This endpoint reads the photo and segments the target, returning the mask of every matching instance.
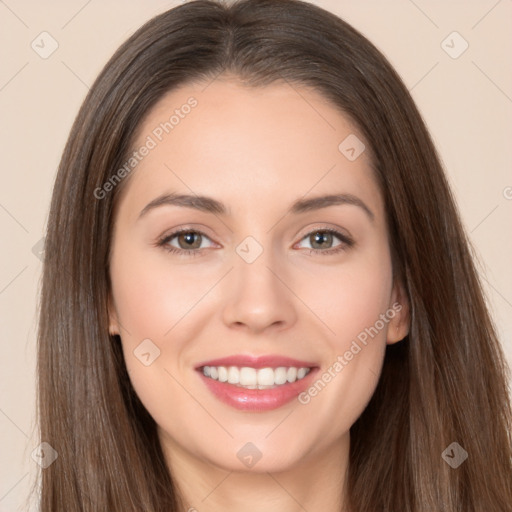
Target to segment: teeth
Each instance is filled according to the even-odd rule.
[[[212,366],[203,366],[203,374],[207,377],[223,382],[250,389],[267,389],[288,383],[292,383],[303,378],[310,372],[311,368],[302,367],[302,368],[291,367],[265,368],[257,369],[249,367],[240,367],[232,366],[228,367],[220,366],[216,367]]]
[[[274,384],[277,385],[281,385],[286,383],[287,381],[287,369],[283,367],[280,367],[275,370],[274,375]]]
[[[226,368],[224,367],[218,367],[218,380],[221,382],[227,382],[228,378],[228,373]]]
[[[243,367],[240,369],[240,373],[239,384],[246,386],[255,386],[258,384],[257,373],[255,369],[247,367]]]
[[[287,381],[290,382],[290,383],[295,381],[297,377],[297,369],[294,367],[289,367],[287,373]]]
[[[273,368],[263,368],[258,370],[252,369],[257,375],[258,385],[271,386],[275,384],[275,374]]]
[[[235,384],[239,383],[240,371],[237,367],[229,367],[227,371],[227,375],[228,377],[227,382],[231,384]],[[218,369],[215,367],[210,367],[213,368]],[[214,377],[211,375],[212,378],[216,378]]]

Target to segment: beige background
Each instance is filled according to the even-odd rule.
[[[30,453],[37,446],[35,424],[35,342],[37,301],[41,264],[37,256],[37,245],[44,233],[52,186],[59,159],[73,119],[91,83],[114,50],[147,19],[180,2],[159,0],[152,1],[90,0],[54,1],[0,0],[0,81],[1,149],[0,226],[2,242],[0,273],[0,433],[0,511],[30,510],[24,500],[38,468]],[[512,72],[511,0],[448,1],[438,0],[349,1],[315,0],[316,4],[331,10],[351,23],[379,47],[400,73],[422,112],[440,152],[478,259],[489,302],[510,363],[512,359],[512,273],[510,268],[512,249]],[[45,30],[58,44],[57,50],[45,60],[30,46],[34,40],[39,52],[51,47],[49,36],[39,36]],[[465,46],[465,40],[469,46],[465,52],[453,59]],[[456,30],[462,37],[451,35]]]

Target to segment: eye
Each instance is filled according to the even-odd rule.
[[[205,249],[214,245],[207,235],[200,231],[188,228],[182,228],[164,236],[155,244],[169,252],[185,256],[197,256]],[[354,241],[346,235],[332,228],[323,228],[312,231],[301,240],[309,243],[311,246],[304,249],[310,254],[318,254],[327,255],[337,253],[346,250],[354,245]],[[202,244],[207,241],[211,242],[209,246]],[[338,243],[334,242],[338,239]]]
[[[338,253],[354,245],[354,241],[346,235],[334,229],[328,228],[322,228],[311,232],[302,239],[307,241],[310,245],[309,249],[306,247],[310,255],[316,253],[324,255]],[[339,240],[337,244],[333,245],[336,239]]]
[[[204,240],[210,240],[208,236],[199,231],[185,228],[178,230],[166,235],[158,241],[157,245],[172,253],[177,253],[185,255],[195,256],[204,249],[208,247],[203,245]]]

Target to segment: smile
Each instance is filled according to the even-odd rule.
[[[310,372],[311,368],[303,367],[281,367],[273,368],[269,367],[256,369],[251,367],[221,366],[204,366],[202,369],[204,376],[208,378],[248,389],[271,389],[275,387],[295,382],[302,379]]]

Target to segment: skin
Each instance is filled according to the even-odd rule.
[[[409,328],[409,310],[403,288],[393,277],[383,199],[374,178],[368,149],[352,162],[337,147],[351,133],[364,140],[350,120],[314,90],[282,83],[248,89],[232,77],[223,76],[210,84],[188,84],[165,95],[149,114],[138,132],[133,148],[139,148],[155,128],[193,95],[199,103],[136,167],[123,188],[115,220],[111,254],[110,331],[121,335],[125,361],[136,393],[156,422],[168,466],[185,499],[185,510],[216,511],[312,510],[339,511],[344,498],[350,440],[349,429],[363,411],[377,386],[386,345],[402,340]],[[199,362],[235,354],[277,354],[315,362],[324,372],[345,352],[360,333],[371,326],[398,301],[402,308],[307,405],[294,400],[279,409],[265,412],[238,411],[221,402],[207,389],[194,368]],[[170,192],[211,196],[226,205],[229,214],[221,215],[173,205],[156,207],[139,218],[140,210],[161,194]],[[296,199],[345,192],[359,197],[375,215],[373,221],[359,206],[344,204],[296,214],[285,214]],[[156,242],[179,226],[204,231],[198,256],[171,254]],[[353,238],[355,244],[333,255],[320,253],[341,243],[336,237],[314,246],[314,233],[327,226]],[[240,257],[235,248],[250,235],[264,248],[262,254],[251,264]],[[147,367],[132,353],[145,338],[159,348],[161,354]],[[250,469],[236,455],[248,441],[256,445],[263,457]],[[169,244],[186,252],[186,242],[176,236]]]

